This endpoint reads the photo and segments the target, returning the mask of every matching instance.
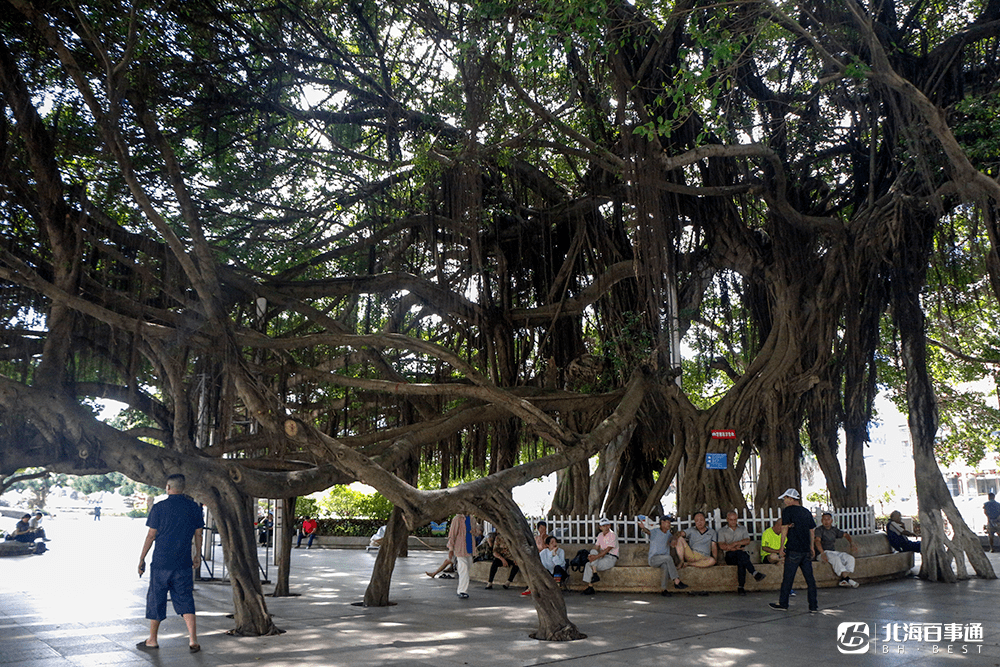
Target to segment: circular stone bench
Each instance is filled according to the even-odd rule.
[[[11,540],[9,541],[0,541],[0,557],[17,556],[29,555],[34,553],[35,547],[33,543],[27,543]]]
[[[906,576],[914,566],[913,553],[893,553],[885,533],[852,536],[857,547],[855,571],[851,577],[862,584]],[[648,544],[621,544],[618,564],[610,570],[600,572],[600,582],[594,586],[599,591],[655,593],[660,591],[661,571],[657,568],[650,568],[647,563]],[[723,564],[707,568],[684,567],[678,571],[682,581],[690,586],[690,591],[709,592],[735,592],[737,587],[737,566]],[[749,575],[745,587],[747,591],[780,590],[784,565],[760,563],[759,541],[753,541],[746,548],[756,569],[767,576],[759,583]],[[833,587],[838,585],[838,580],[829,564],[813,561],[813,569],[818,587]],[[474,562],[470,576],[473,581],[487,582],[491,561]],[[583,544],[560,543],[569,560],[581,549],[593,546]],[[569,587],[573,590],[582,590],[585,586],[580,572],[571,572]],[[499,568],[494,583],[499,585],[507,581],[507,568]],[[837,540],[837,550],[850,553],[849,544],[845,538]],[[795,589],[806,588],[802,574],[798,571],[794,585]],[[523,575],[518,574],[513,583],[522,587],[526,585]]]

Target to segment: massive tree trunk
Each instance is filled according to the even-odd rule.
[[[390,586],[396,560],[406,548],[409,533],[402,513],[398,507],[394,507],[387,524],[385,536],[378,551],[369,584],[366,590],[363,603],[364,607],[375,607],[388,606]]]
[[[830,378],[826,378],[806,396],[807,423],[811,448],[826,479],[828,492],[833,505],[838,508],[849,507],[848,494],[838,454],[839,446],[838,430],[839,420],[837,416],[838,395]]]
[[[531,530],[521,511],[513,500],[509,490],[496,488],[492,493],[482,500],[481,509],[507,541],[514,553],[515,560],[520,566],[521,571],[527,580],[538,615],[538,629],[529,635],[536,639],[554,641],[566,641],[586,638],[568,618],[566,607],[562,592],[555,584],[552,577],[541,563]]]
[[[801,489],[801,464],[802,450],[798,430],[799,422],[792,420],[787,420],[774,425],[776,429],[766,434],[761,445],[761,455],[762,463],[755,501],[755,508],[773,508],[779,505],[778,497],[788,488]]]
[[[969,528],[957,510],[938,466],[934,453],[934,443],[937,430],[936,402],[932,382],[927,369],[925,319],[920,300],[920,293],[926,274],[926,261],[935,214],[929,211],[908,210],[905,221],[897,221],[901,228],[899,246],[895,249],[892,288],[894,320],[901,336],[901,354],[905,370],[909,425],[913,444],[916,483],[921,529],[921,577],[933,581],[953,582],[967,577],[966,556],[980,577],[992,579],[996,576],[978,538]],[[954,536],[950,539],[946,536],[942,512],[953,525]]]
[[[674,420],[677,446],[683,447],[684,464],[678,477],[678,511],[681,516],[689,516],[698,511],[710,511],[715,509],[746,508],[746,501],[740,490],[740,481],[735,471],[736,439],[718,439],[711,436],[712,429],[733,429],[733,414],[734,402],[728,397],[707,411],[693,411],[693,406],[687,409],[684,418]],[[725,469],[707,469],[706,458],[707,453],[727,454],[727,465]]]
[[[281,523],[282,529],[280,533],[276,532],[275,549],[278,568],[276,584],[272,597],[286,597],[291,596],[289,580],[290,578],[292,541],[295,531],[295,513],[296,497],[284,499],[282,510]]]
[[[601,515],[614,510],[604,508],[606,500],[610,503],[609,493],[616,480],[620,480],[624,471],[621,469],[625,464],[626,451],[630,444],[634,429],[630,428],[621,433],[604,447],[600,454],[598,467],[590,477],[590,488],[588,496],[588,514],[592,516]]]
[[[557,484],[549,514],[559,516],[582,515],[588,514],[589,506],[589,490],[590,484],[589,461],[582,461],[556,473]]]
[[[210,485],[203,499],[210,508],[216,520],[233,594],[235,627],[228,633],[241,636],[254,636],[278,634],[280,630],[275,626],[266,606],[258,570],[257,549],[253,526],[252,499],[226,479]]]

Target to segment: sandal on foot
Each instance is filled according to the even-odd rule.
[[[147,645],[145,640],[144,640],[136,644],[136,649],[143,651],[152,651],[160,649],[158,645],[152,646]]]
[[[200,652],[201,648],[199,644],[192,644],[188,646],[191,653],[195,653]]]

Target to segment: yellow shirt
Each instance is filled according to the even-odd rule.
[[[781,541],[781,535],[775,532],[772,527],[768,527],[763,533],[761,541],[761,558],[762,562],[766,562],[766,558],[769,552],[764,551],[763,547],[769,547],[776,550],[780,549]]]

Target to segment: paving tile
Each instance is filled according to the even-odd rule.
[[[3,662],[4,667],[78,667],[71,662],[62,657],[50,658],[42,658],[16,661],[14,662]]]
[[[32,638],[13,642],[5,642],[0,645],[0,665],[6,667],[12,663],[24,661],[34,661],[61,658],[60,653],[38,640]]]

